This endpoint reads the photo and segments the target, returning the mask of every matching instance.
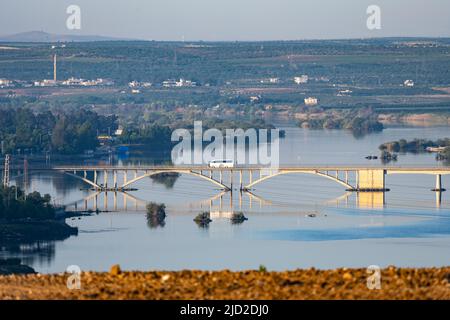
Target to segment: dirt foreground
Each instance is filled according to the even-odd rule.
[[[77,283],[70,274],[52,275],[43,275],[37,274],[20,276],[14,275],[0,277],[0,299],[450,299],[450,267],[440,268],[408,269],[390,267],[381,270],[381,289],[368,289],[367,280],[371,275],[364,269],[350,269],[320,270],[312,269],[281,272],[249,271],[237,272],[225,271],[190,271],[168,272],[161,271],[149,272],[122,272],[119,266],[113,266],[109,273],[84,272],[80,276],[81,289],[68,289],[67,282],[73,285]]]

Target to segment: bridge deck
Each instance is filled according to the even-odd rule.
[[[260,166],[236,166],[232,168],[216,168],[205,166],[119,166],[97,165],[91,166],[32,166],[28,167],[28,170],[50,171],[54,170],[65,171],[82,171],[86,170],[91,171],[95,170],[97,171],[128,170],[132,171],[136,170],[141,171],[153,171],[151,170],[164,171],[191,170],[202,171],[219,171],[242,170],[246,171],[253,170],[262,170],[260,169],[279,171],[347,171],[370,170],[384,170],[388,173],[427,173],[450,174],[450,167],[438,167],[396,166],[313,166],[282,166],[277,168],[273,168]],[[24,169],[20,166],[13,167],[10,169]]]

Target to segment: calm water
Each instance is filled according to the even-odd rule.
[[[31,175],[29,183],[30,189],[51,194],[56,202],[72,206],[105,209],[112,211],[78,219],[67,219],[68,224],[79,227],[79,235],[62,241],[14,247],[0,252],[1,256],[19,256],[38,271],[45,273],[63,272],[69,265],[78,265],[84,270],[108,270],[111,265],[119,263],[124,269],[146,270],[153,269],[255,269],[261,264],[275,270],[309,267],[323,268],[346,267],[365,267],[372,264],[406,266],[441,266],[450,264],[450,191],[442,193],[441,203],[437,202],[436,194],[429,190],[434,187],[434,176],[387,175],[387,186],[392,190],[384,195],[359,195],[346,193],[342,186],[330,180],[311,175],[297,174],[279,176],[256,186],[253,194],[223,194],[207,181],[183,175],[171,183],[163,184],[149,178],[141,180],[133,186],[140,190],[122,194],[97,194],[79,189],[87,186],[65,175]],[[380,165],[379,160],[369,161],[363,156],[379,153],[378,146],[384,142],[401,139],[450,137],[450,128],[389,128],[380,133],[357,138],[344,131],[313,131],[295,128],[286,128],[286,138],[280,142],[281,165]],[[168,216],[163,226],[150,225],[147,221],[144,208],[147,201],[166,203]],[[400,155],[394,166],[420,165],[427,166],[440,166],[432,154]],[[200,228],[192,220],[202,210],[211,210],[214,219],[208,228]],[[229,214],[242,210],[249,219],[238,226],[230,223]],[[144,163],[153,159],[121,159],[123,165],[132,160]],[[450,179],[444,176],[443,183],[450,190]]]

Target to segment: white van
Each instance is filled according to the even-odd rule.
[[[234,161],[232,160],[213,160],[209,162],[209,167],[214,168],[233,168],[234,166]]]

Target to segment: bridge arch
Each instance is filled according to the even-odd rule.
[[[93,182],[88,179],[77,175],[66,171],[58,171],[62,173],[78,179],[90,185],[96,189],[101,189],[103,188],[99,185]]]
[[[317,175],[323,177],[327,178],[336,182],[344,186],[348,189],[351,190],[355,189],[353,186],[346,182],[334,176],[321,172],[317,171],[295,170],[291,170],[287,171],[279,171],[273,174],[268,175],[260,178],[245,186],[245,189],[249,189],[262,182],[268,180],[277,176],[289,174],[294,173],[300,173]]]
[[[155,171],[147,172],[144,174],[126,182],[119,188],[125,188],[130,185],[140,180],[157,174],[164,173],[173,173],[188,174],[194,176],[199,177],[208,181],[218,186],[222,189],[227,190],[229,190],[229,187],[222,183],[214,179],[200,173],[189,170],[158,170],[160,171]]]

